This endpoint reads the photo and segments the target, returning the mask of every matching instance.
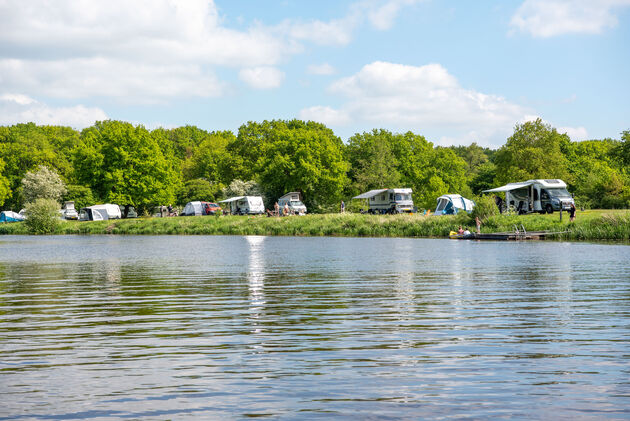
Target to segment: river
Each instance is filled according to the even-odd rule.
[[[265,416],[278,419],[630,419],[630,246],[563,242],[482,242],[432,239],[223,236],[0,236],[0,420],[31,419],[236,419]]]

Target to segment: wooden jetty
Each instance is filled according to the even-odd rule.
[[[547,231],[527,231],[523,228],[508,232],[484,233],[472,233],[465,235],[452,232],[449,238],[453,239],[476,240],[493,240],[512,241],[535,240],[543,240],[549,236],[565,233],[566,231],[557,232]]]

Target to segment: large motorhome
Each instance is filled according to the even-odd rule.
[[[412,199],[412,188],[399,188],[397,189],[382,189],[372,190],[354,197],[353,199],[366,199],[368,203],[368,213],[378,213],[382,214],[387,213],[409,213],[413,212],[414,206]]]
[[[553,213],[553,211],[568,210],[574,202],[572,195],[566,189],[566,183],[558,179],[536,179],[523,182],[512,183],[496,188],[483,191],[490,193],[505,192],[505,198],[504,205],[506,209],[512,209],[520,214],[537,212],[542,213]]]
[[[297,215],[305,215],[307,211],[306,207],[301,200],[301,194],[298,192],[291,192],[284,195],[278,199],[278,204],[282,212],[283,207],[287,204],[289,211]]]

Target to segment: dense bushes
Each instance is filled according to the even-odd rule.
[[[61,222],[59,216],[59,205],[55,200],[51,199],[40,198],[26,205],[26,221],[24,222],[28,229],[29,233],[34,234],[50,234],[55,232]]]

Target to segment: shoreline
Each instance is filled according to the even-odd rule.
[[[52,235],[76,234],[85,235],[95,234],[132,235],[236,235],[360,237],[447,238],[460,224],[474,230],[474,222],[467,213],[451,216],[425,216],[417,214],[389,215],[343,214],[313,214],[302,216],[278,217],[256,216],[212,216],[124,219],[101,221],[62,221]],[[490,217],[482,223],[482,233],[513,231],[513,226],[524,226],[527,231],[569,231],[553,236],[547,240],[598,241],[630,242],[630,210],[594,210],[579,212],[575,222],[571,222],[565,213],[562,223],[557,213],[549,215],[498,215]],[[30,235],[24,222],[0,224],[0,235]]]

